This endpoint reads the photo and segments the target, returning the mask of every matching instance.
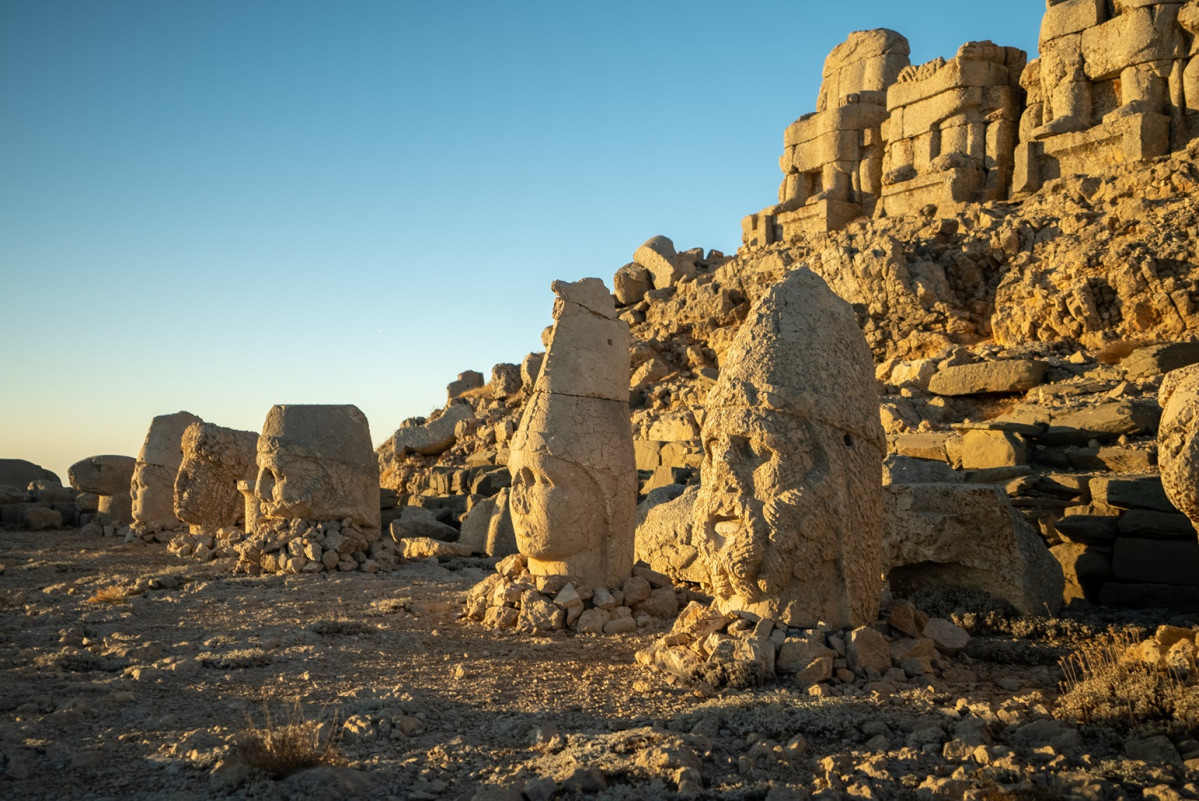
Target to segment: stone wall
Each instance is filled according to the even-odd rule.
[[[1048,0],[1039,35],[1040,58],[1026,64],[1025,52],[986,41],[965,43],[951,61],[939,58],[918,67],[907,64],[908,40],[887,28],[855,32],[826,59],[816,111],[801,117],[785,129],[778,203],[743,219],[743,245],[751,249],[791,240],[797,236],[836,230],[861,217],[906,215],[933,206],[1021,198],[1057,177],[1091,173],[1120,163],[1137,162],[1183,149],[1199,135],[1199,0],[1160,2],[1136,0]]]

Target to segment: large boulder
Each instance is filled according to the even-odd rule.
[[[1163,411],[1158,431],[1158,460],[1163,488],[1171,503],[1188,517],[1199,529],[1199,364],[1168,372],[1159,390],[1159,403]]]
[[[1062,603],[1064,582],[1061,568],[1040,537],[1010,503],[1002,489],[992,486],[950,483],[927,483],[886,486],[886,527],[883,539],[884,566],[893,594],[904,598],[921,591],[945,588],[973,590],[1006,601],[1022,613],[1034,615],[1056,614]]]
[[[26,460],[10,458],[0,459],[0,485],[6,485],[24,488],[34,481],[41,480],[50,480],[61,485],[59,477],[52,472],[40,466]]]

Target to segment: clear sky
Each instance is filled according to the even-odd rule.
[[[774,202],[784,126],[815,107],[823,58],[852,30],[889,26],[909,37],[913,64],[954,53],[961,43],[982,38],[1034,52],[1044,0],[987,3],[939,0],[593,2],[214,0],[2,0],[0,15],[0,457],[28,458],[65,476],[69,463],[100,452],[136,455],[152,416],[185,409],[218,424],[257,431],[274,403],[355,403],[366,413],[377,445],[406,417],[427,414],[445,402],[444,386],[461,371],[524,358],[551,319],[551,280],[612,275],[650,235],[667,234],[678,246],[736,250],[742,217]]]

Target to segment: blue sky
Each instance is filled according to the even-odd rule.
[[[152,416],[186,409],[219,425],[258,430],[273,403],[356,403],[368,416],[376,445],[407,417],[425,414],[444,403],[444,387],[459,372],[523,358],[550,320],[552,280],[611,276],[650,235],[666,234],[679,246],[736,250],[741,217],[774,202],[783,127],[814,107],[824,58],[851,30],[889,26],[909,37],[913,64],[954,53],[961,43],[982,38],[1034,52],[1043,1],[1017,0],[1004,4],[858,0],[851,3],[735,2],[310,2],[303,0],[3,0],[0,9],[0,335],[5,349],[0,411],[0,457],[26,458],[61,473],[75,460],[99,453],[136,454]]]

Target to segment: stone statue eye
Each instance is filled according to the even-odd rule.
[[[845,432],[844,437],[844,441],[845,445],[852,448],[854,444],[853,439],[851,434]]]

